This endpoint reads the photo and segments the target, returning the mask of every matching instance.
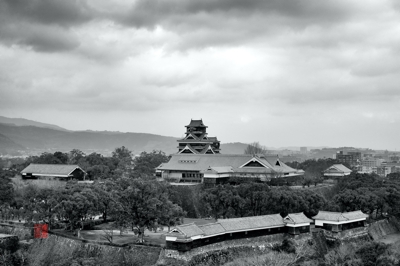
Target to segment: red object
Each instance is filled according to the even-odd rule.
[[[34,227],[34,238],[40,239],[47,238],[48,236],[48,225],[46,224],[35,224]]]

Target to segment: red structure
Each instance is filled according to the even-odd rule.
[[[48,238],[48,225],[46,224],[35,224],[34,227],[34,238],[37,239],[41,239]]]

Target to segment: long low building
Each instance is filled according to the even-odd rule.
[[[277,155],[272,156],[241,154],[173,154],[168,162],[161,165],[156,169],[160,177],[173,182],[208,183],[216,184],[226,182],[230,177],[251,178],[261,181],[268,181],[273,178],[295,176],[302,176],[304,171],[291,168],[279,160]]]
[[[166,248],[182,251],[187,251],[194,248],[226,240],[245,238],[284,233],[288,233],[294,235],[310,232],[310,223],[313,221],[309,219],[302,213],[290,214],[284,218],[279,214],[227,219],[218,219],[217,222],[203,225],[197,225],[193,223],[181,225],[177,226],[166,235]]]
[[[315,221],[315,228],[321,228],[329,231],[338,232],[345,230],[350,229],[357,227],[364,227],[366,224],[366,220],[368,217],[368,215],[359,210],[360,211],[344,212],[336,212],[320,211],[317,215],[311,218]]]
[[[20,172],[22,177],[26,179],[49,178],[57,178],[65,180],[70,179],[84,180],[86,173],[82,168],[77,165],[53,164],[31,164]]]

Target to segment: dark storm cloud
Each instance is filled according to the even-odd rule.
[[[79,44],[77,37],[73,34],[71,27],[79,25],[92,20],[95,12],[89,8],[85,1],[81,1],[73,0],[69,1],[57,0],[31,0],[27,1],[19,0],[0,0],[0,42],[8,46],[15,45],[31,48],[36,51],[43,52],[48,52],[67,51],[75,49]]]
[[[23,47],[28,47],[39,52],[59,52],[72,50],[79,46],[79,40],[70,31],[62,29],[59,27],[52,27],[40,25],[41,26],[34,26],[27,24],[21,24],[15,25],[0,26],[0,32],[2,35],[1,42],[6,45],[17,45]]]
[[[3,11],[2,13],[19,20],[28,21],[35,23],[48,24],[53,24],[61,26],[67,26],[76,25],[91,20],[93,17],[93,11],[88,6],[85,1],[81,0],[28,0],[30,1],[22,0],[2,0],[4,4],[1,4]]]
[[[190,17],[200,14],[207,14],[210,16],[205,16],[203,21],[206,25],[209,21],[213,21],[213,26],[217,26],[226,19],[233,18],[241,19],[244,17],[259,16],[263,17],[270,16],[275,16],[279,21],[279,18],[290,18],[293,27],[311,24],[329,23],[341,21],[348,17],[351,12],[351,6],[341,1],[318,1],[308,0],[304,1],[290,0],[252,0],[248,1],[234,0],[223,0],[217,1],[213,0],[195,1],[165,0],[163,1],[153,0],[140,0],[135,3],[130,11],[120,21],[125,24],[140,27],[151,28],[157,25],[162,25],[165,23],[175,23],[171,27],[179,27],[180,24],[190,24],[197,21],[190,21]],[[258,24],[259,28],[268,27],[269,25]],[[194,27],[202,27],[201,24],[191,25]],[[243,23],[242,27],[246,27],[246,23]]]

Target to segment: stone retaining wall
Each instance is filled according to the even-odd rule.
[[[312,237],[310,233],[303,234],[294,236],[283,233],[279,234],[269,235],[250,238],[239,239],[233,240],[227,240],[220,242],[192,249],[191,251],[181,252],[176,250],[166,249],[163,252],[163,258],[172,258],[188,262],[194,257],[201,254],[216,252],[230,248],[248,247],[257,250],[262,251],[266,249],[272,248],[275,244],[281,244],[285,238],[289,238],[294,240],[297,246],[301,245],[302,243],[311,239]]]
[[[329,240],[333,240],[348,241],[354,239],[366,237],[368,237],[368,227],[358,227],[360,228],[355,228],[346,230],[339,232],[335,232],[324,230],[325,237]]]
[[[393,218],[389,221],[388,219],[378,221],[371,224],[370,223],[369,230],[369,234],[372,238],[372,239],[376,240],[390,234],[398,233],[400,231],[399,230],[396,226],[398,221]]]

